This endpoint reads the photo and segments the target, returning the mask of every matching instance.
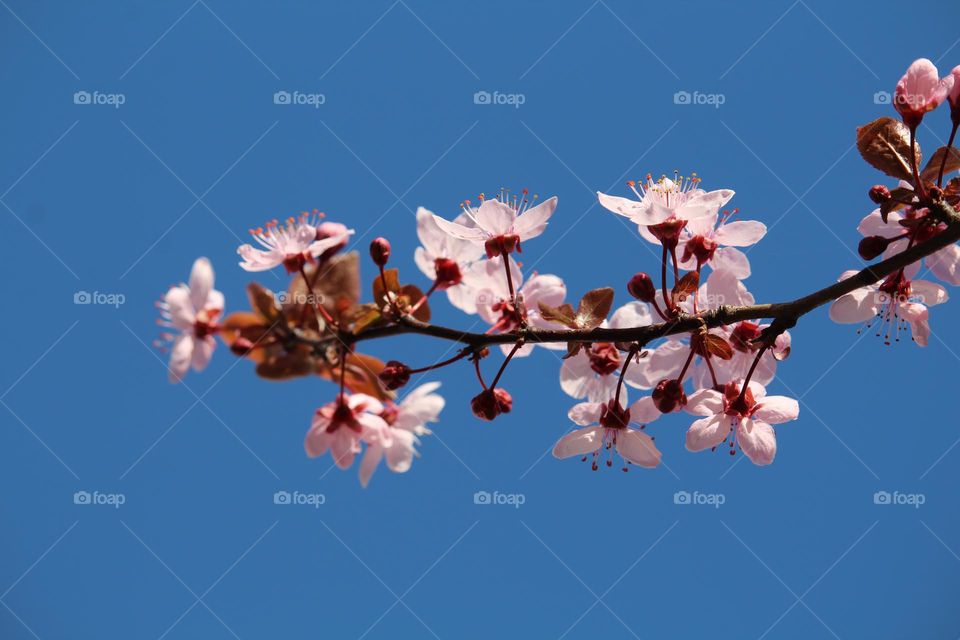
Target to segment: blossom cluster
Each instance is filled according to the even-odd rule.
[[[733,309],[752,309],[755,301],[745,282],[752,274],[747,252],[766,235],[767,226],[726,207],[735,195],[730,189],[704,190],[699,176],[674,174],[627,182],[628,196],[596,193],[601,207],[628,220],[661,258],[653,276],[641,270],[625,280],[629,301],[614,309],[612,288],[589,290],[574,304],[561,277],[524,269],[519,257],[545,231],[559,204],[556,196],[542,200],[525,190],[464,201],[452,220],[421,207],[416,213],[417,248],[412,261],[430,283],[426,290],[400,280],[387,238],[375,238],[368,247],[375,268],[371,302],[361,302],[358,253],[346,250],[353,230],[315,210],[251,230],[252,243],[237,248],[242,270],[259,272],[282,267],[291,279],[288,291],[275,293],[254,282],[247,287],[251,310],[224,316],[224,296],[214,288],[214,269],[204,257],[195,262],[188,282],[171,288],[160,301],[161,347],[170,351],[170,381],[179,382],[190,368],[200,372],[209,362],[219,336],[236,356],[250,359],[261,377],[279,380],[315,375],[339,386],[334,399],[316,409],[304,442],[309,457],[330,454],[336,467],[350,468],[359,456],[360,483],[365,487],[382,460],[391,472],[406,472],[445,404],[437,382],[428,382],[397,398],[415,377],[461,362],[474,367],[480,390],[470,403],[476,417],[490,421],[513,410],[513,397],[501,383],[510,362],[540,347],[557,351],[559,388],[572,399],[568,417],[574,426],[552,447],[555,458],[579,457],[593,467],[657,467],[663,458],[649,427],[668,413],[690,414],[683,444],[691,452],[722,449],[742,453],[757,466],[770,464],[777,454],[776,426],[799,418],[799,401],[766,392],[792,348],[788,326],[757,313],[723,325]],[[876,185],[868,193],[878,208],[861,220],[859,254],[866,260],[891,258],[945,232],[949,226],[934,204],[960,205],[960,177],[944,178],[960,169],[960,153],[952,145],[960,123],[960,66],[942,79],[931,62],[918,59],[897,84],[894,105],[901,119],[881,118],[858,129],[858,147],[865,160],[899,182],[891,187]],[[920,277],[928,271],[947,284],[960,285],[960,247],[948,243],[865,287],[849,287],[831,304],[830,317],[840,323],[867,323],[890,344],[909,328],[913,342],[924,347],[930,334],[928,308],[947,300],[945,287]],[[449,359],[418,368],[358,352],[358,344],[367,338],[411,331],[459,340],[464,346]],[[926,114],[946,101],[950,105],[952,128],[949,143],[936,151],[924,167],[915,132]],[[430,324],[432,295],[442,291],[452,306],[486,324],[484,333],[457,332]],[[489,383],[481,369],[495,343],[504,357]],[[657,339],[636,338],[643,327],[658,328]],[[840,280],[863,275],[847,270]],[[684,332],[668,330],[684,322]],[[620,341],[609,336],[634,336]]]

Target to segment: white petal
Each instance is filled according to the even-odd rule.
[[[693,415],[706,416],[710,416],[722,413],[723,409],[723,394],[712,389],[702,389],[695,392],[689,396],[688,401],[684,408],[687,412]]]
[[[626,304],[617,309],[611,317],[609,326],[613,328],[632,328],[636,327],[647,326],[652,323],[652,316],[648,305],[642,302],[634,301]]]
[[[737,441],[744,454],[755,464],[760,466],[772,463],[776,454],[777,447],[775,433],[773,427],[761,421],[747,419],[741,422],[737,430]]]
[[[168,369],[168,378],[171,383],[176,383],[182,380],[190,366],[192,360],[195,340],[192,334],[182,334],[176,337],[172,345]]]
[[[937,278],[955,286],[960,285],[960,246],[952,244],[926,257],[926,265]]]
[[[554,447],[552,452],[554,456],[559,459],[564,459],[575,456],[580,456],[597,450],[602,445],[602,438],[603,428],[598,426],[580,429],[569,433],[558,440]]]
[[[215,275],[211,264],[207,258],[201,257],[194,262],[191,272],[189,281],[190,295],[191,301],[195,309],[202,309],[206,304],[208,296],[214,285]]]
[[[774,424],[779,424],[797,419],[799,412],[799,404],[797,400],[784,396],[767,396],[762,399],[754,414],[757,419],[763,422]]]
[[[646,468],[654,468],[660,463],[662,455],[655,445],[653,440],[646,434],[640,431],[632,429],[623,429],[618,432],[616,446],[617,450],[623,458],[634,464]]]
[[[686,433],[686,447],[689,451],[697,452],[712,448],[723,442],[730,432],[730,420],[727,416],[720,414],[699,419],[693,422]]]
[[[751,275],[751,270],[749,262],[745,254],[738,249],[731,247],[721,247],[716,250],[712,259],[708,264],[715,270],[727,270],[740,280],[747,278]]]
[[[635,402],[630,406],[630,422],[637,424],[648,424],[659,418],[662,414],[654,403],[652,397],[648,396],[644,396]]]
[[[829,317],[835,322],[845,324],[865,322],[877,314],[876,289],[862,288],[842,296],[832,303],[829,310]]]
[[[586,426],[598,424],[603,407],[603,403],[593,402],[585,402],[574,405],[568,412],[569,419],[579,426]]]
[[[722,245],[742,247],[749,246],[754,244],[765,236],[767,229],[765,225],[758,221],[735,221],[723,225],[718,229],[714,237],[717,242]]]
[[[949,296],[945,288],[938,284],[924,280],[914,280],[910,282],[911,288],[911,301],[917,302],[928,307],[934,306],[946,302]]]
[[[475,217],[478,226],[491,235],[498,235],[507,233],[511,230],[516,218],[516,212],[508,205],[496,199],[484,200],[476,212]]]
[[[557,205],[558,199],[554,196],[535,206],[530,208],[518,217],[513,225],[514,232],[519,236],[522,241],[536,237],[543,233],[546,227],[548,221],[554,212]]]
[[[468,227],[452,222],[446,220],[438,216],[434,215],[434,220],[439,228],[445,233],[455,238],[469,241],[477,243],[483,243],[488,235],[481,229],[476,227]]]

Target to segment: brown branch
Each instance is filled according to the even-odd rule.
[[[947,228],[935,236],[892,257],[864,268],[851,277],[792,301],[744,306],[723,306],[695,315],[682,315],[670,321],[645,326],[624,328],[608,328],[600,327],[589,330],[547,330],[528,327],[518,331],[495,334],[467,332],[452,328],[424,323],[408,316],[403,317],[399,323],[375,328],[356,334],[344,332],[338,338],[346,344],[404,334],[419,334],[459,342],[476,349],[490,345],[515,343],[521,338],[528,343],[605,342],[637,343],[641,347],[653,340],[671,335],[689,332],[704,327],[713,328],[742,321],[769,318],[774,320],[761,339],[768,342],[784,331],[794,326],[800,317],[821,306],[857,289],[876,283],[894,272],[960,240],[960,215],[947,203],[937,202],[929,205],[930,212],[936,219],[947,224]],[[335,339],[330,337],[315,342],[301,337],[301,341],[321,347]]]

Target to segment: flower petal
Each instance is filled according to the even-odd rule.
[[[602,441],[602,437],[603,427],[595,426],[573,431],[560,438],[555,445],[552,452],[554,456],[559,459],[565,459],[570,457],[583,455],[595,451],[600,448]]]
[[[547,222],[554,212],[558,201],[558,197],[554,196],[527,210],[522,214],[518,216],[513,224],[513,230],[519,236],[522,241],[536,237],[542,234],[547,226]]]
[[[723,442],[730,432],[730,419],[721,414],[702,418],[693,422],[686,433],[686,447],[689,451],[697,452],[712,448]]]
[[[799,412],[799,404],[797,400],[784,396],[766,396],[759,402],[759,406],[753,415],[760,421],[771,424],[779,424],[797,419]]]
[[[598,402],[585,402],[574,405],[568,412],[569,419],[579,426],[585,426],[594,425],[598,423],[603,408],[603,404]]]
[[[684,410],[693,415],[710,416],[723,413],[723,394],[712,389],[700,389],[689,396],[688,401],[684,408]]]
[[[660,463],[662,454],[656,447],[652,438],[643,432],[629,428],[618,431],[616,442],[616,449],[624,459],[636,465],[646,468],[654,468]]]
[[[771,464],[775,457],[777,448],[775,432],[772,426],[762,421],[746,419],[741,422],[737,430],[737,441],[744,454],[756,465],[761,466]]]
[[[735,221],[722,225],[717,231],[714,238],[720,245],[743,247],[752,245],[762,239],[766,233],[767,229],[765,225],[758,221],[745,221]]]
[[[195,309],[202,309],[206,304],[208,296],[213,287],[215,276],[211,263],[207,258],[201,257],[194,262],[189,279],[190,299]]]

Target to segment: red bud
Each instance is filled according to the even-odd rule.
[[[882,204],[887,201],[892,197],[889,189],[883,185],[874,185],[869,191],[869,198],[876,204]]]
[[[656,287],[649,275],[643,272],[637,272],[628,282],[627,289],[631,296],[643,302],[652,302],[655,298]]]
[[[411,371],[409,367],[401,362],[392,360],[387,362],[381,371],[378,376],[384,387],[388,390],[395,390],[405,385],[409,382]]]
[[[390,258],[391,248],[389,241],[382,237],[378,237],[371,242],[370,247],[370,254],[374,263],[381,267],[385,266]]]
[[[882,254],[887,248],[889,244],[889,239],[879,236],[869,236],[862,239],[858,246],[858,252],[863,259],[868,260],[872,260]]]

